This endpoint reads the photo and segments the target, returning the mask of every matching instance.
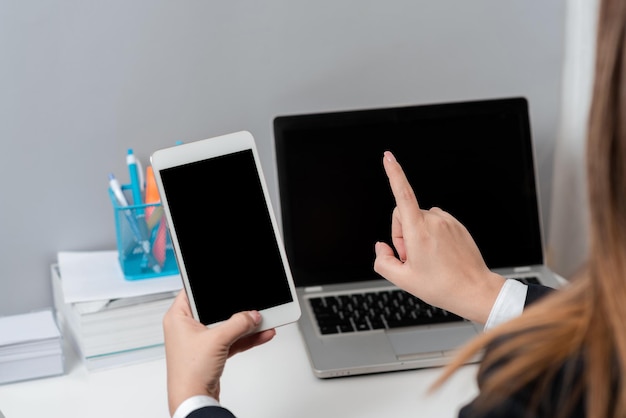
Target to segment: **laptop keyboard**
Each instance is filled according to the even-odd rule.
[[[324,335],[366,331],[381,329],[391,329],[412,326],[465,321],[463,318],[444,310],[425,303],[420,299],[402,290],[394,289],[378,291],[310,298],[309,302],[319,327],[320,333]],[[536,277],[514,278],[525,284],[540,284]]]
[[[531,276],[532,277],[515,278],[515,280],[517,280],[525,284],[532,284],[539,285],[541,284],[537,277]]]

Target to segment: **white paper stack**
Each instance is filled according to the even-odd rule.
[[[164,357],[162,319],[182,285],[179,275],[131,281],[125,279],[119,265],[116,251],[101,251],[99,252],[58,252],[58,263],[51,267],[54,302],[58,317],[64,333],[68,336],[77,353],[82,359],[89,370],[101,369],[120,366]]]
[[[64,370],[64,359],[62,345],[62,338],[51,310],[44,311],[10,316],[0,317],[0,384],[63,374]]]

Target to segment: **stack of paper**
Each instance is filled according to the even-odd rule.
[[[4,317],[0,317],[0,384],[43,377],[64,374],[64,360],[62,346],[62,339],[51,310]]]
[[[98,252],[58,252],[58,263],[51,267],[54,301],[58,318],[63,330],[69,337],[75,349],[89,370],[108,368],[164,357],[162,319],[182,284],[179,275],[131,281],[125,279],[119,264],[116,251],[102,251]]]

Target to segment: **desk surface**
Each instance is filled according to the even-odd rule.
[[[275,339],[267,344],[229,359],[222,381],[222,403],[240,418],[300,418],[339,417],[378,418],[386,416],[400,417],[456,417],[459,408],[470,400],[477,392],[475,381],[476,365],[464,366],[441,390],[427,395],[428,388],[442,370],[437,368],[323,380],[316,378],[311,371],[296,324],[291,324],[278,329]],[[0,386],[0,411],[8,418],[44,416],[48,418],[96,417],[138,417],[167,418],[165,360],[158,360],[106,370],[88,372],[71,351],[67,350],[67,375]]]

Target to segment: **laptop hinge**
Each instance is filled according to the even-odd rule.
[[[322,286],[313,286],[309,287],[305,287],[304,290],[305,293],[315,292],[319,292],[323,290]]]
[[[527,266],[523,267],[518,267],[514,268],[514,272],[516,273],[520,273],[527,272],[531,271],[531,267],[530,266]]]

